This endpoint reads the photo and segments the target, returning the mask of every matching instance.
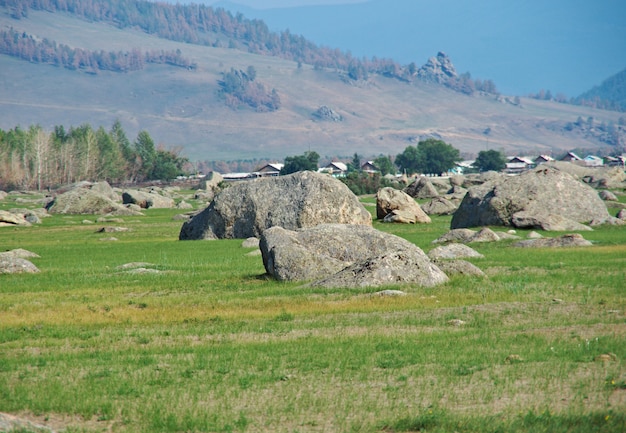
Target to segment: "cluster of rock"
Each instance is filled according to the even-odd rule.
[[[334,110],[325,105],[321,105],[312,115],[315,120],[324,121],[335,122],[339,122],[343,121],[343,116]]]
[[[429,58],[427,62],[417,71],[417,76],[422,79],[435,82],[440,84],[445,83],[451,78],[456,78],[457,74],[456,70],[449,57],[444,52],[438,52],[437,56]]]
[[[0,210],[0,227],[11,226],[30,226],[33,224],[40,224],[42,219],[50,216],[47,211],[43,208],[28,209],[24,208],[14,208],[7,211],[3,210]]]
[[[448,281],[446,274],[437,267],[420,248],[401,238],[373,229],[371,216],[358,199],[343,183],[327,175],[310,172],[300,172],[291,175],[257,180],[234,185],[218,194],[208,207],[183,225],[179,236],[180,240],[238,238],[246,239],[244,247],[253,247],[257,244],[252,238],[259,238],[259,247],[267,274],[281,281],[303,281],[315,286],[332,287],[371,287],[398,284],[415,284],[426,288]],[[396,194],[387,190],[388,196]],[[393,205],[386,210],[393,211]]]
[[[127,216],[142,215],[141,210],[151,208],[174,208],[176,204],[173,195],[180,189],[176,187],[161,188],[154,186],[148,188],[120,190],[113,188],[105,181],[96,183],[84,182],[74,185],[68,190],[57,195],[46,207],[49,213],[58,214],[93,214]]]

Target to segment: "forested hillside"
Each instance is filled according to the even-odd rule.
[[[399,65],[389,60],[355,58],[347,52],[318,46],[288,32],[271,33],[262,22],[208,7],[157,4],[143,1],[0,0],[0,25],[4,46],[13,47],[15,54],[0,54],[0,129],[28,131],[34,126],[49,135],[61,124],[68,130],[88,126],[94,131],[109,128],[118,120],[130,137],[137,137],[141,131],[149,131],[157,147],[181,149],[191,160],[208,162],[246,160],[250,163],[232,163],[228,167],[247,167],[257,161],[281,161],[287,156],[315,150],[325,160],[349,158],[356,153],[366,158],[400,154],[406,147],[428,138],[440,139],[458,148],[465,159],[474,158],[479,150],[497,149],[509,154],[557,154],[570,149],[589,149],[589,153],[609,154],[622,151],[624,128],[620,113],[498,94],[495,83],[476,79],[467,74],[457,74],[452,58],[437,52],[423,65]],[[328,118],[317,115],[323,107],[334,115]],[[33,168],[31,161],[21,167]]]
[[[608,78],[599,85],[582,94],[576,98],[577,102],[584,105],[590,105],[602,108],[615,110],[626,111],[626,68],[620,72]]]

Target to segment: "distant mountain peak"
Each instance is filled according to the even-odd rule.
[[[431,57],[417,72],[419,78],[429,81],[432,81],[438,83],[445,83],[451,78],[457,78],[457,72],[449,57],[445,53],[440,51],[436,57]]]

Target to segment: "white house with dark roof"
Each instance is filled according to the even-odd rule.
[[[342,162],[334,161],[323,167],[318,170],[324,173],[328,173],[335,177],[339,177],[343,176],[347,173],[348,169],[347,165]]]
[[[257,177],[261,177],[278,176],[281,170],[285,165],[282,163],[269,163],[252,173],[254,175]]]

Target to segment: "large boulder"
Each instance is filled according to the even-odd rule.
[[[141,213],[131,210],[103,195],[90,189],[76,188],[55,197],[46,207],[49,213],[54,214],[100,214],[129,215],[141,215]]]
[[[377,218],[382,219],[386,222],[417,223],[430,223],[431,219],[421,208],[419,204],[411,197],[402,191],[387,187],[379,190],[376,197]]]
[[[527,225],[528,217],[533,215],[542,220],[554,215],[581,223],[608,220],[609,216],[606,206],[595,190],[566,173],[556,169],[543,166],[516,176],[508,177],[500,181],[496,180],[470,188],[452,219],[451,229],[492,225],[515,226],[521,220],[523,228],[536,228]],[[525,218],[517,219],[519,213]]]
[[[311,227],[325,223],[371,225],[371,215],[344,183],[327,175],[306,171],[285,176],[266,178],[242,182],[229,187],[216,196],[208,207],[183,224],[179,236],[180,240],[238,238],[258,237],[268,228],[278,226],[291,230],[304,227]]]
[[[439,192],[427,177],[420,177],[404,189],[405,193],[414,198],[431,198],[439,196]]]
[[[260,247],[266,272],[278,280],[292,281],[325,280],[322,286],[343,287],[370,286],[411,282],[426,286],[434,285],[447,280],[444,274],[432,264],[423,251],[413,244],[397,236],[385,233],[364,225],[323,224],[314,227],[292,231],[279,227],[274,227],[264,231],[260,240]],[[341,276],[333,276],[345,270]]]
[[[154,208],[172,208],[176,205],[174,199],[152,192],[148,192],[136,190],[127,190],[122,193],[122,200],[124,204],[134,204],[139,206],[143,209]]]
[[[545,238],[522,240],[511,245],[515,247],[528,248],[545,248],[580,247],[592,246],[591,242],[583,238],[580,234],[575,233],[573,234],[568,234],[553,238]]]

